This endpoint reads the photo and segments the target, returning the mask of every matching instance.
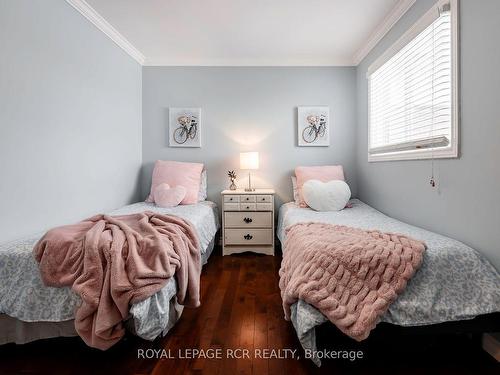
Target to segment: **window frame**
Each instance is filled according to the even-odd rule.
[[[439,0],[420,18],[390,47],[378,58],[371,64],[367,71],[367,78],[368,82],[367,87],[368,110],[367,114],[368,122],[367,146],[368,162],[387,161],[432,159],[445,158],[455,158],[459,157],[459,128],[460,114],[459,89],[459,17],[458,0]],[[379,153],[373,153],[371,146],[371,99],[370,95],[371,89],[371,80],[369,76],[385,63],[426,28],[421,25],[426,25],[429,18],[434,16],[444,4],[450,4],[451,20],[451,98],[452,105],[451,112],[451,137],[449,146],[445,148],[434,148],[430,147],[416,148],[413,150],[398,150]]]

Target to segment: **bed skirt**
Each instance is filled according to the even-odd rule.
[[[0,314],[0,345],[10,343],[23,344],[37,340],[42,339],[58,337],[72,337],[77,335],[74,325],[74,320],[70,320],[61,322],[25,322],[4,314]]]

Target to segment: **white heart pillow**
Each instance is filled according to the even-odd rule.
[[[186,188],[180,185],[172,188],[166,183],[163,183],[155,187],[154,192],[154,202],[159,206],[165,208],[177,206],[184,199],[186,195]]]
[[[318,180],[307,180],[303,186],[303,193],[304,199],[308,206],[317,211],[340,211],[346,206],[351,196],[351,192],[347,183],[341,180],[334,180],[327,182],[322,182]]]

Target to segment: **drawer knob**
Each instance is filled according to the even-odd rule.
[[[246,209],[249,209],[251,207],[247,206],[246,205]]]
[[[252,235],[248,234],[244,236],[244,239],[246,240],[250,240],[254,237]]]
[[[251,223],[253,220],[250,218],[246,217],[243,219],[245,223]]]
[[[265,198],[262,198],[262,201],[265,201]]]
[[[247,196],[246,200],[248,201],[249,199]]]
[[[234,199],[232,198],[228,199],[231,201]]]

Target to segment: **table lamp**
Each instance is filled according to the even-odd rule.
[[[248,181],[248,188],[245,188],[245,191],[255,191],[255,190],[251,185],[251,175],[250,170],[255,170],[259,169],[259,153],[257,152],[243,152],[245,153],[240,153],[240,169],[245,170],[249,170]]]

